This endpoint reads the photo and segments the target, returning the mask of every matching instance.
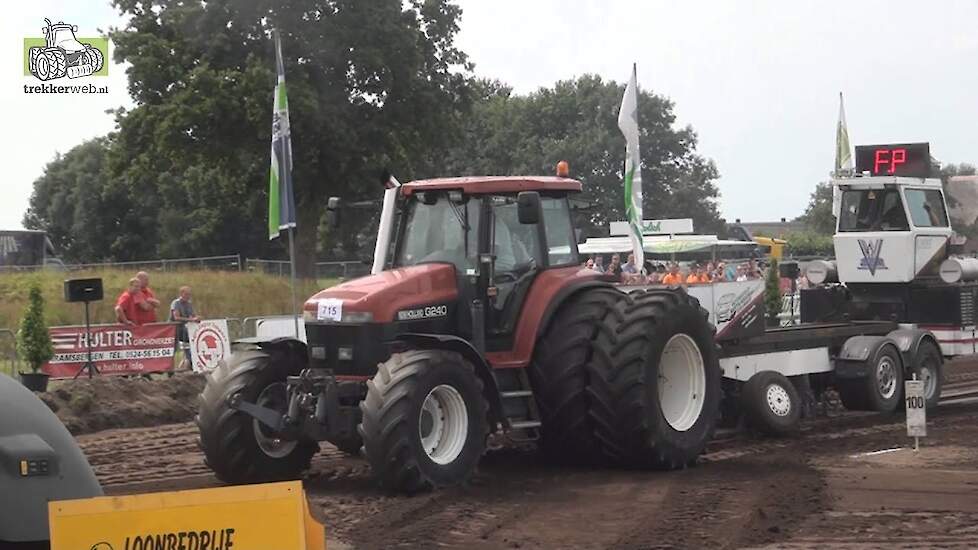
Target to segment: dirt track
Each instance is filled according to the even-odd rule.
[[[978,485],[978,403],[944,406],[933,414],[922,452],[915,454],[907,449],[861,457],[865,453],[908,445],[902,418],[883,419],[872,414],[849,414],[808,422],[801,436],[783,441],[736,436],[714,441],[698,467],[672,473],[556,468],[543,462],[535,452],[510,450],[489,453],[470,486],[412,497],[389,496],[374,488],[365,462],[324,445],[305,484],[316,515],[325,523],[331,548],[454,548],[732,548],[745,547],[792,548],[957,547],[978,547],[978,499],[971,496]],[[192,423],[107,431],[78,437],[109,494],[211,486],[217,483],[203,465]],[[974,374],[953,375],[950,393],[963,384],[973,384]]]

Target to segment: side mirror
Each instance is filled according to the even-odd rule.
[[[341,213],[342,203],[340,197],[329,197],[327,202],[326,217],[328,227],[334,229],[339,227],[341,220]]]
[[[528,225],[538,224],[542,216],[542,209],[539,192],[534,191],[527,191],[518,193],[517,202],[518,219],[521,224]]]
[[[72,27],[72,31],[76,33],[78,32],[78,27],[77,25],[73,25]]]

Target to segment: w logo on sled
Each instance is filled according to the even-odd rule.
[[[881,254],[883,239],[878,239],[874,241],[859,239],[858,242],[863,257],[860,261],[858,269],[870,271],[871,275],[875,275],[876,270],[886,270],[887,268]]]
[[[76,38],[77,26],[60,22],[53,24],[46,18],[46,26],[42,30],[44,38],[25,38],[25,44],[28,73],[41,80],[45,81],[63,77],[76,78],[92,75],[104,76],[105,58],[108,52],[108,41],[104,38],[82,38],[83,42]]]

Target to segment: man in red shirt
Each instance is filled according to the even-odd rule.
[[[121,293],[117,299],[115,310],[118,322],[125,325],[141,325],[140,316],[142,312],[141,304],[144,302],[139,279],[135,277],[129,280],[128,288]]]
[[[141,271],[136,275],[140,285],[141,298],[139,324],[154,323],[157,321],[156,316],[156,309],[160,306],[160,301],[156,298],[154,293],[149,287],[149,282],[148,273]]]

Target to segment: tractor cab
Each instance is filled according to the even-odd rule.
[[[834,243],[840,281],[846,283],[909,283],[924,277],[936,276],[939,265],[947,256],[949,243],[952,233],[940,179],[928,177],[931,171],[927,143],[910,145],[857,147],[857,170],[873,174],[833,180],[837,198],[837,227]]]
[[[392,341],[406,334],[447,334],[470,342],[481,353],[505,353],[514,350],[518,322],[528,307],[527,296],[546,271],[553,277],[577,277],[581,271],[568,196],[581,190],[580,182],[564,177],[466,177],[414,181],[397,187],[397,199],[386,207],[398,213],[386,236],[382,224],[378,234],[379,250],[386,250],[382,271],[326,289],[309,299],[304,309],[312,363],[345,375],[368,375],[388,352],[368,342]],[[340,316],[320,315],[320,303],[334,304],[342,310]],[[592,279],[600,275],[587,270],[578,277]],[[370,321],[358,331],[349,327]],[[360,341],[349,341],[354,333]]]

